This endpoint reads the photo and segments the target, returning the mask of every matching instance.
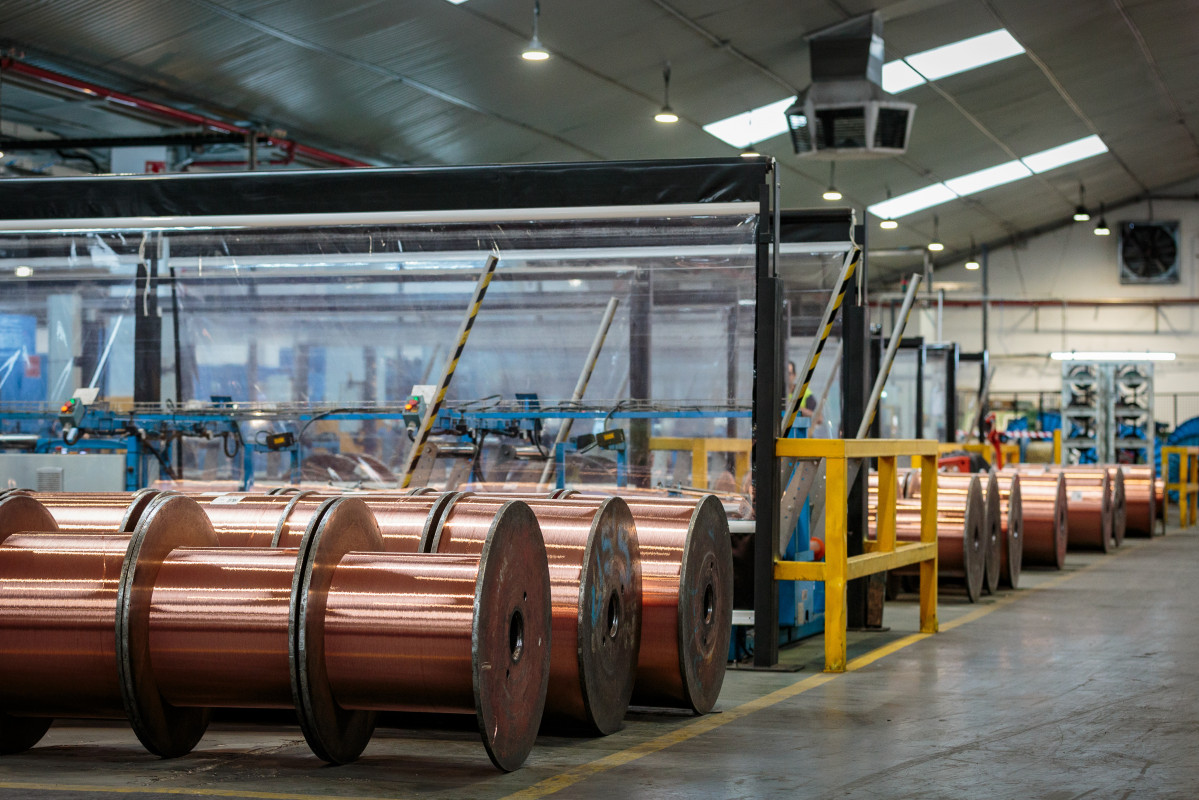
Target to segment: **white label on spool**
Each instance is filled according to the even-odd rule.
[[[1083,493],[1080,491],[1075,491],[1070,493],[1069,499],[1072,501],[1083,501]]]
[[[209,502],[213,505],[226,505],[239,503],[243,496],[241,495],[226,494],[216,497]]]

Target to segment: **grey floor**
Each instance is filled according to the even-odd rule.
[[[633,713],[623,731],[603,739],[543,737],[523,770],[505,776],[493,770],[467,725],[453,730],[380,730],[360,763],[326,768],[309,754],[296,728],[215,724],[192,755],[169,762],[146,756],[126,727],[112,723],[59,723],[32,752],[0,759],[0,796],[57,799],[133,794],[144,799],[189,796],[267,798],[367,797],[758,798],[1044,798],[1199,798],[1199,556],[1199,533],[1172,533],[1152,541],[1132,540],[1115,556],[1070,554],[1066,572],[1026,572],[1020,590],[972,605],[946,591],[939,611],[945,632],[913,642],[917,614],[912,599],[887,604],[888,634],[853,634],[850,657],[868,657],[889,644],[895,651],[840,677],[821,674],[820,640],[787,650],[784,659],[806,667],[797,673],[730,672],[715,716]]]

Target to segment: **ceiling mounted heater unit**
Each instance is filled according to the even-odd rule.
[[[849,20],[812,35],[808,39],[813,83],[799,95],[785,113],[795,153],[803,157],[844,159],[888,157],[905,153],[916,106],[900,100],[883,90],[881,85],[884,50],[881,19],[873,13]]]
[[[1180,279],[1179,223],[1175,221],[1160,222],[1121,222],[1119,228],[1120,283],[1125,284],[1177,284]]]

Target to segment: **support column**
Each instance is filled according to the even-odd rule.
[[[629,306],[629,397],[633,400],[650,400],[652,393],[652,322],[653,294],[652,275],[647,271],[641,271],[634,281]],[[651,458],[649,447],[651,419],[634,419],[629,421],[629,441],[628,462],[630,486],[650,487]]]
[[[850,436],[860,426],[871,389],[869,311],[867,303],[868,255],[865,226],[856,226],[855,237],[863,252],[858,274],[861,288],[860,297],[856,287],[847,292],[842,308],[843,357],[842,362],[842,436]],[[851,557],[864,553],[864,539],[868,517],[867,508],[867,478],[869,471],[864,464],[855,481],[849,486],[846,522],[847,532],[847,555]],[[846,618],[849,629],[866,627],[866,611],[867,579],[857,579],[848,582],[846,592]]]

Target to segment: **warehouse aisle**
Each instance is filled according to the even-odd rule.
[[[215,725],[192,755],[171,761],[156,760],[139,749],[128,728],[109,724],[57,724],[43,744],[29,753],[0,759],[0,796],[60,799],[136,794],[140,798],[195,796],[278,798],[378,797],[749,798],[1045,798],[1195,798],[1199,793],[1199,622],[1193,576],[1199,563],[1199,534],[1174,532],[1152,541],[1131,541],[1117,556],[1072,556],[1067,574],[1032,572],[1017,597],[971,606],[947,593],[940,614],[949,631],[902,646],[916,618],[910,602],[887,606],[892,633],[854,636],[850,655],[860,655],[889,641],[900,649],[845,675],[827,676],[810,666],[819,660],[818,641],[787,653],[810,665],[799,673],[730,672],[717,714],[702,718],[663,714],[633,714],[624,731],[603,739],[542,737],[524,770],[500,775],[487,762],[467,719],[457,732],[380,730],[360,763],[340,768],[322,767],[307,751],[295,728]]]

